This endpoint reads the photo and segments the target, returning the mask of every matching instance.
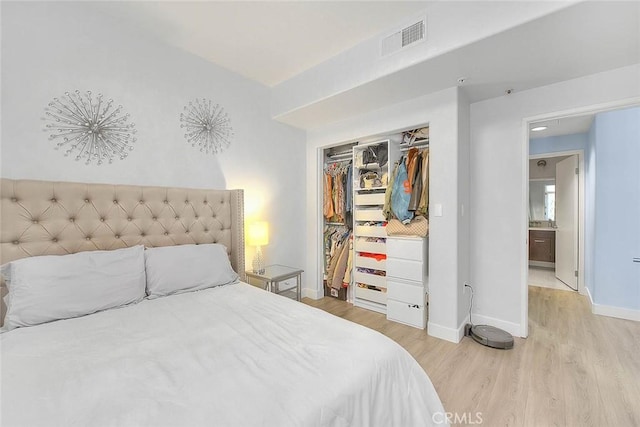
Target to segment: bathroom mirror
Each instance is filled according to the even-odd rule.
[[[530,221],[555,221],[555,179],[531,179],[529,182],[529,215]]]

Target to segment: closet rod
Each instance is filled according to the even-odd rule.
[[[348,159],[352,157],[352,152],[342,152],[344,153],[339,153],[328,155],[327,154],[327,159],[329,160],[344,159]]]
[[[401,146],[400,151],[402,151],[402,152],[410,150],[412,148],[419,148],[417,149],[429,147],[429,143],[428,141],[425,143],[418,143],[408,146]]]

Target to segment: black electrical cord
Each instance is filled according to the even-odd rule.
[[[469,321],[472,326],[473,326],[473,321],[472,323],[471,317],[473,301],[474,292],[472,286],[467,283],[465,283],[465,287],[468,287],[471,291],[470,301],[469,314]]]

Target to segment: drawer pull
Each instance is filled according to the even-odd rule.
[[[534,239],[534,242],[537,243],[543,243],[546,241],[544,240]]]
[[[418,305],[412,304],[408,304],[408,308],[420,308],[420,306]]]
[[[640,263],[640,258],[636,257],[634,259],[633,257],[633,262]]]

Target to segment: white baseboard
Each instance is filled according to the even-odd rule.
[[[314,300],[316,300],[320,299],[324,297],[324,290],[322,289],[319,290],[317,289],[302,288],[302,297],[305,298],[310,298]]]
[[[635,321],[640,321],[640,310],[636,310],[625,308],[595,304],[592,304],[592,311],[594,314],[611,317]]]
[[[555,263],[551,262],[538,261],[534,261],[530,260],[529,262],[529,266],[532,267],[539,267],[551,269],[555,269]]]
[[[459,339],[458,343],[464,336],[464,334],[466,325],[470,323],[469,316],[470,315],[467,315],[462,323],[458,328],[457,332],[458,332]]]
[[[521,325],[516,323],[506,321],[474,313],[472,313],[472,319],[474,325],[481,325],[481,324],[493,326],[504,330],[514,336],[519,337],[521,336]]]
[[[636,310],[627,308],[603,305],[594,303],[589,289],[585,287],[588,298],[591,308],[592,313],[598,315],[628,320],[636,321],[640,321],[640,310]]]
[[[589,304],[592,311],[593,313],[593,299],[590,292],[589,288],[586,285],[585,287],[585,293],[588,299]]]
[[[442,326],[429,321],[427,325],[427,331],[428,335],[455,343],[459,343],[462,337],[459,333],[459,328],[455,329]],[[464,333],[464,327],[463,330]]]

